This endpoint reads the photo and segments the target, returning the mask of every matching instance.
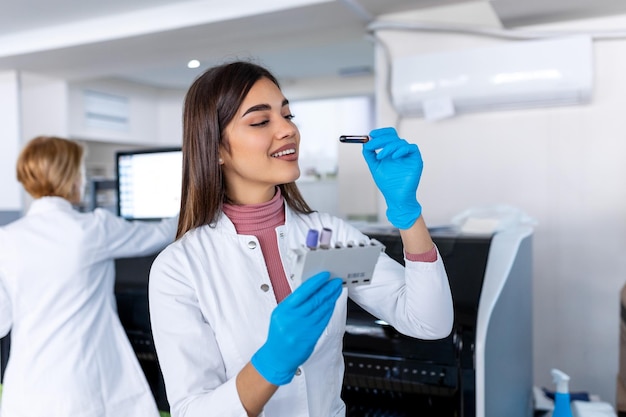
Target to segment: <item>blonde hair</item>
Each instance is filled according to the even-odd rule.
[[[58,196],[73,202],[80,198],[79,180],[82,174],[81,169],[83,160],[84,150],[80,144],[66,139],[50,136],[38,136],[31,140],[22,150],[18,158],[16,170],[18,180],[32,197],[37,198],[48,196]]]

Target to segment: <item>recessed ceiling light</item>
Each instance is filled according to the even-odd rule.
[[[190,60],[187,65],[188,68],[198,68],[200,66],[200,62],[198,60],[194,59],[192,60]]]

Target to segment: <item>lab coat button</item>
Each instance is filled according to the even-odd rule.
[[[262,291],[267,292],[269,289],[270,288],[268,284],[262,284],[260,288],[261,288]]]
[[[301,375],[302,372],[300,368],[297,368],[295,375],[297,376]]]
[[[257,245],[256,246],[256,242],[252,241],[251,241],[249,242],[248,243],[248,248],[253,249],[255,249]]]

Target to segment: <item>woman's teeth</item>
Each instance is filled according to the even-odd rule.
[[[272,157],[279,157],[290,154],[294,154],[295,153],[295,149],[289,149],[287,150],[286,150],[272,154]]]

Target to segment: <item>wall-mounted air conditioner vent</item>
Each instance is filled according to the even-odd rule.
[[[90,90],[83,91],[84,107],[84,119],[86,127],[108,130],[125,131],[129,131],[129,101],[128,97]]]
[[[457,112],[483,111],[530,107],[578,104],[590,101],[593,81],[592,39],[585,36],[543,40],[519,41],[507,45],[468,50],[403,57],[393,61],[392,72],[392,97],[395,108],[403,116],[423,116],[433,118],[452,115]]]

